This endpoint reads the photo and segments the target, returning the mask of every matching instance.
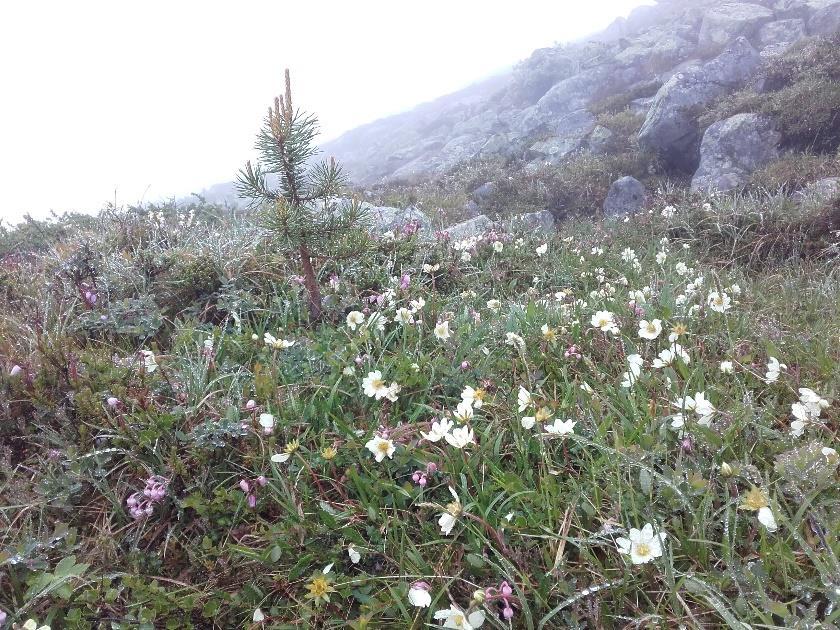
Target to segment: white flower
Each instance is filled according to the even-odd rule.
[[[670,205],[664,208],[661,212],[661,217],[668,219],[672,218],[676,213],[676,208]]]
[[[383,438],[378,435],[376,435],[368,441],[365,446],[374,456],[377,463],[382,462],[386,455],[389,459],[393,459],[393,455],[396,449],[394,444],[391,440]]]
[[[346,324],[350,329],[355,331],[357,327],[363,324],[365,320],[365,315],[359,311],[353,311],[349,312],[346,318]]]
[[[791,436],[797,438],[802,437],[806,428],[808,423],[804,421],[800,420],[796,420],[791,423]]]
[[[252,621],[255,623],[262,623],[265,619],[265,614],[260,610],[262,609],[258,608],[254,610],[252,617]]]
[[[435,612],[434,617],[435,619],[444,621],[442,628],[448,628],[460,630],[473,630],[482,626],[485,620],[485,616],[483,612],[478,610],[468,614],[456,606],[453,603],[449,609],[442,610]]]
[[[471,402],[466,401],[462,400],[457,406],[455,412],[453,412],[453,416],[459,421],[463,423],[468,421],[472,418],[474,414],[473,409]]]
[[[681,276],[689,275],[690,271],[689,268],[682,262],[678,262],[675,268],[676,272]]]
[[[524,339],[520,336],[512,332],[508,332],[506,335],[506,344],[511,346],[521,351],[523,351],[525,347]]]
[[[376,370],[368,373],[367,377],[363,378],[363,392],[369,397],[374,397],[378,400],[384,397],[387,387],[384,380],[383,380],[381,371]]]
[[[351,365],[347,366],[345,366],[342,371],[342,374],[346,376],[355,376],[355,367]]]
[[[610,332],[614,334],[618,333],[619,329],[615,322],[613,313],[606,311],[598,311],[591,317],[591,325],[594,327],[599,329],[603,332]]]
[[[477,409],[480,409],[483,405],[485,392],[481,389],[476,389],[467,385],[461,394],[461,400],[471,405]]]
[[[461,260],[465,262],[467,262],[471,261],[472,256],[470,252],[468,251],[463,251],[461,255]]]
[[[421,432],[421,436],[425,439],[431,442],[437,442],[444,438],[450,431],[455,424],[445,418],[441,418],[440,420],[432,423],[430,432],[428,434]]]
[[[662,333],[662,327],[661,320],[655,319],[651,321],[643,320],[639,322],[639,337],[650,340],[656,339]]]
[[[451,433],[444,435],[444,438],[447,443],[456,448],[461,449],[471,443],[475,443],[473,430],[467,425],[453,429]]]
[[[503,251],[504,246],[502,242],[500,241],[495,241],[493,244],[493,248],[494,252],[499,253]]]
[[[269,413],[261,413],[258,420],[263,429],[264,433],[269,434],[273,431],[275,424],[275,419],[273,415]]]
[[[712,310],[718,312],[723,313],[731,308],[731,298],[724,292],[713,291],[708,295],[707,302]]]
[[[154,353],[148,350],[140,350],[139,352],[142,358],[143,363],[146,373],[153,373],[157,369],[158,365],[155,358]]]
[[[546,252],[547,254],[548,246],[547,244],[543,244],[535,249],[538,256],[543,256]]]
[[[522,428],[528,430],[532,429],[536,423],[536,417],[530,416],[524,416],[520,421]]]
[[[462,506],[459,498],[454,489],[450,485],[449,490],[454,499],[454,502],[448,503],[438,521],[439,526],[443,535],[449,535],[462,512]]]
[[[627,388],[631,387],[634,382],[641,376],[641,369],[644,363],[643,358],[637,354],[631,354],[627,358],[629,369],[623,375],[622,387]]]
[[[414,317],[412,311],[406,308],[399,308],[396,313],[394,317],[394,321],[403,325],[408,325],[414,323]]]
[[[712,417],[716,411],[713,405],[705,397],[705,392],[698,392],[693,396],[687,396],[684,398],[678,398],[675,404],[676,407],[687,411],[694,411],[700,417],[698,423],[705,426],[709,425]]]
[[[421,296],[415,300],[412,300],[410,303],[412,313],[416,313],[423,309],[425,305],[425,301]]]
[[[777,525],[774,516],[770,507],[766,506],[760,508],[757,513],[757,517],[759,521],[769,532],[773,532],[777,530]]]
[[[661,251],[656,254],[656,262],[661,265],[666,261],[667,257],[667,253],[663,251]]]
[[[765,376],[765,382],[769,384],[776,382],[778,379],[782,370],[787,370],[787,365],[780,363],[778,359],[774,357],[768,357],[767,370]]]
[[[734,365],[732,361],[722,361],[719,367],[720,371],[725,374],[732,374],[734,370]]]
[[[9,374],[9,376],[15,378],[13,377],[18,377],[19,375],[23,373],[23,368],[16,364],[10,369]]]
[[[290,453],[276,453],[270,457],[272,462],[277,463],[285,463],[290,459],[291,455]]]
[[[492,299],[487,301],[486,305],[489,310],[496,312],[500,311],[501,306],[501,302],[496,299]]]
[[[434,335],[440,340],[446,340],[450,338],[451,334],[449,328],[449,321],[443,321],[438,323],[434,329]]]
[[[576,421],[570,420],[563,421],[557,417],[552,425],[546,425],[544,428],[547,433],[560,436],[574,433],[574,426],[576,425]]]
[[[420,608],[425,608],[431,605],[432,598],[429,592],[429,585],[424,582],[415,582],[410,588],[408,595],[409,602],[414,606]]]
[[[347,547],[347,552],[350,559],[353,564],[356,564],[360,562],[361,556],[359,552],[355,548],[352,544]]]
[[[633,262],[636,258],[636,254],[634,250],[630,248],[625,248],[621,254],[621,259],[625,262]]]
[[[518,406],[518,411],[521,413],[529,407],[533,406],[533,399],[531,393],[522,386],[520,386],[518,392],[517,398]]]
[[[616,543],[619,553],[630,555],[633,564],[644,564],[663,555],[662,544],[667,536],[665,532],[655,534],[652,526],[649,522],[640,530],[633,528],[630,529],[629,538],[620,537],[616,539]]]
[[[422,268],[424,273],[430,274],[430,275],[439,270],[441,265],[437,264],[424,264]]]

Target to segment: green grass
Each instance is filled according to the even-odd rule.
[[[0,608],[18,623],[30,618],[62,628],[148,627],[421,628],[451,604],[484,614],[489,628],[640,627],[778,627],[838,623],[840,511],[836,456],[822,448],[837,447],[840,343],[840,271],[836,263],[837,234],[820,232],[821,248],[807,247],[811,234],[783,200],[763,198],[703,201],[674,197],[676,215],[661,217],[664,201],[628,223],[569,222],[557,236],[503,233],[474,243],[469,261],[452,245],[380,240],[373,251],[322,268],[326,318],[309,327],[293,261],[281,258],[251,218],[199,209],[186,227],[178,210],[113,212],[57,230],[30,255],[7,254],[0,268],[0,418]],[[469,422],[476,441],[463,449],[422,439],[432,421],[454,413],[466,386],[484,389],[487,398]],[[648,523],[667,534],[660,557],[639,566],[617,551],[616,538]],[[146,518],[132,519],[125,502],[152,474],[168,478],[167,493]],[[791,436],[791,407],[805,386],[831,403],[800,437]],[[689,410],[684,435],[671,426],[677,398],[703,391],[716,410],[707,427]],[[361,381],[374,369],[401,387],[395,402],[365,397]],[[657,369],[651,365],[677,326],[691,361]],[[772,533],[742,504],[752,487],[762,490],[779,528]],[[389,318],[383,330],[347,327],[347,312],[368,309]],[[501,618],[499,600],[480,600],[504,580],[512,587],[510,625]],[[394,456],[377,463],[365,443],[385,433],[395,446]],[[430,585],[431,607],[415,608],[407,597],[410,585],[421,579]],[[601,309],[614,313],[618,335],[594,330],[590,318]],[[453,499],[455,490],[462,508],[448,536],[437,522]],[[558,438],[542,431],[555,418],[575,420],[574,434]],[[664,330],[654,341],[638,337],[639,319],[660,319]],[[411,326],[394,323],[395,310],[425,299]],[[629,388],[621,387],[633,353],[645,359],[640,375]],[[328,566],[329,601],[306,596]],[[724,313],[713,311],[706,298],[717,290],[733,300]],[[787,365],[774,383],[764,381],[770,356]],[[146,374],[135,353],[152,350],[159,368]],[[277,351],[262,343],[266,332],[295,344]],[[545,407],[551,414],[528,430],[520,420]],[[521,386],[533,394],[534,404],[520,413],[516,398]],[[645,292],[643,314],[628,306],[631,291]],[[259,413],[272,413],[276,424],[270,436],[258,424]],[[452,337],[441,341],[432,332],[439,321],[448,321]],[[97,302],[85,303],[81,282],[96,286]],[[773,235],[787,248],[778,257],[764,245]],[[9,252],[26,250],[26,239],[11,234]],[[256,506],[250,508],[241,481],[256,489]],[[522,337],[524,349],[508,343],[507,332]],[[733,361],[733,374],[722,373],[720,361]],[[427,471],[425,488],[411,477]],[[286,449],[288,461],[271,461]],[[441,265],[430,275],[423,264]]]

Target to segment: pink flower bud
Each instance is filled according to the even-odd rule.
[[[415,472],[412,476],[412,480],[416,483],[418,483],[420,479],[420,474],[419,472]]]
[[[23,369],[18,365],[14,365],[11,369],[9,373],[10,377],[16,377],[20,375],[23,371]]]
[[[249,494],[247,497],[248,506],[252,509],[256,507],[256,503],[257,499],[255,494]]]
[[[503,581],[501,585],[500,586],[500,591],[503,596],[507,597],[511,596],[513,592],[511,587],[510,586],[507,581]]]
[[[243,492],[248,493],[250,489],[250,485],[247,480],[243,479],[239,481],[239,487]]]
[[[115,397],[112,396],[107,398],[107,405],[112,408],[116,408],[119,404],[120,400]]]
[[[418,483],[421,487],[425,487],[427,484],[427,479],[425,475],[419,477]]]
[[[437,464],[434,462],[428,462],[426,465],[426,473],[429,475],[433,474],[437,472],[438,468]]]
[[[502,611],[503,616],[506,620],[510,620],[514,616],[514,612],[512,608],[510,606],[506,606]]]
[[[471,365],[469,361],[464,360],[461,364],[460,367],[461,370],[466,370],[470,369]]]
[[[252,410],[256,408],[256,403],[253,399],[249,399],[251,400],[248,400],[245,406],[247,410]]]
[[[267,483],[267,479],[265,476],[261,475],[262,476],[257,477],[256,481],[259,486],[264,487]]]

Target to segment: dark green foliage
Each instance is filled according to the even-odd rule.
[[[346,175],[333,159],[310,166],[310,161],[319,152],[314,140],[318,133],[317,118],[293,109],[289,73],[287,69],[285,96],[276,98],[255,143],[263,164],[253,165],[249,162],[239,174],[237,184],[240,195],[251,200],[252,204],[264,208],[264,225],[271,231],[280,247],[298,257],[309,298],[310,317],[314,320],[319,319],[323,310],[320,286],[314,266],[319,258],[336,257],[358,245],[354,232],[364,223],[365,215],[361,204],[354,202],[335,208],[329,208],[330,199],[338,195],[346,183]],[[273,189],[269,184],[267,175],[278,175],[278,189]]]

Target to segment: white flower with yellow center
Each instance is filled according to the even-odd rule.
[[[664,532],[654,533],[652,524],[648,523],[640,530],[635,528],[631,528],[627,538],[622,537],[616,538],[616,545],[619,553],[629,555],[633,564],[644,564],[662,556],[663,551],[662,544],[668,535]]]
[[[556,417],[553,424],[544,426],[546,433],[558,436],[562,436],[574,433],[574,428],[577,422],[573,420],[568,420],[564,421]]]
[[[434,329],[434,333],[435,337],[442,341],[449,339],[451,335],[449,328],[449,321],[442,321],[437,324]]]
[[[358,311],[351,311],[346,317],[346,324],[350,329],[355,331],[357,327],[363,324],[365,320],[365,316],[362,312]]]
[[[479,409],[483,406],[486,395],[485,390],[480,388],[474,388],[470,386],[466,386],[461,394],[461,399],[475,408]]]
[[[639,326],[639,337],[650,340],[656,339],[662,333],[662,325],[661,320],[657,319],[650,320],[652,321],[644,320],[640,321]]]
[[[389,459],[393,459],[393,455],[396,449],[394,444],[390,439],[386,439],[378,435],[374,435],[365,445],[368,450],[372,453],[377,463],[382,462],[386,455]]]
[[[619,333],[619,328],[615,322],[613,313],[606,311],[598,311],[591,317],[591,325],[605,333],[608,332],[615,334]]]
[[[710,308],[716,312],[723,313],[731,308],[731,298],[724,292],[713,291],[708,295],[707,302]]]
[[[412,311],[407,308],[399,308],[396,313],[394,317],[394,321],[403,325],[409,325],[414,323],[414,317]]]
[[[442,418],[438,421],[433,422],[429,433],[425,433],[421,432],[421,436],[425,439],[431,442],[438,442],[446,436],[451,430],[454,424],[446,418]]]
[[[468,614],[456,606],[453,603],[449,609],[442,610],[435,612],[434,618],[438,620],[443,620],[444,622],[442,627],[459,630],[473,630],[482,626],[485,620],[485,616],[483,612],[478,610]]]
[[[449,490],[455,500],[445,506],[445,510],[439,517],[438,522],[442,535],[449,535],[457,521],[463,510],[460,500],[454,489],[450,485]]]
[[[447,443],[457,449],[462,449],[468,445],[468,444],[475,443],[473,430],[467,425],[453,429],[451,433],[446,434],[444,438]]]
[[[533,399],[531,393],[522,386],[520,386],[517,394],[518,410],[521,413],[533,405]]]

